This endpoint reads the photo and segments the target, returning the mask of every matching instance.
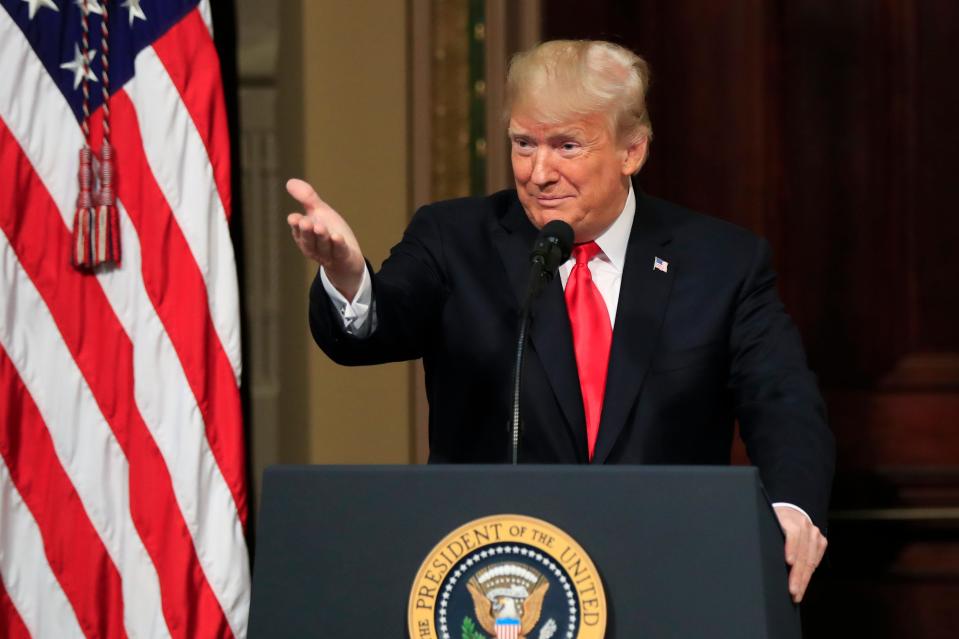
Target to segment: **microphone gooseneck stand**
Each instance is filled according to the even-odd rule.
[[[511,461],[513,465],[518,464],[519,439],[520,435],[520,393],[522,369],[527,342],[527,336],[531,315],[531,302],[535,295],[534,289],[538,284],[537,280],[543,280],[542,269],[538,274],[534,265],[534,270],[531,274],[526,303],[523,307],[522,311],[515,358],[512,400],[511,437],[512,448]]]
[[[521,428],[521,415],[520,396],[522,372],[532,314],[531,309],[534,300],[552,279],[561,264],[566,261],[571,253],[574,233],[572,228],[565,222],[554,220],[544,226],[533,247],[531,255],[531,267],[525,302],[522,308],[514,365],[512,397],[512,411],[510,423],[511,449],[511,464],[518,465],[519,443]]]

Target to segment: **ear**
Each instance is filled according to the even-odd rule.
[[[625,147],[625,153],[623,161],[622,172],[623,176],[631,176],[638,172],[644,164],[648,155],[648,136],[644,135],[640,140]]]

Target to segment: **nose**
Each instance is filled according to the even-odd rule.
[[[553,163],[552,150],[542,146],[537,149],[533,158],[533,162],[531,180],[535,185],[541,189],[557,181],[559,176]]]

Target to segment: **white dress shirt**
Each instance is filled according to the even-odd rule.
[[[357,337],[367,337],[375,326],[375,305],[371,304],[372,292],[372,285],[368,267],[364,269],[362,281],[358,290],[352,301],[348,301],[332,284],[325,273],[325,269],[321,266],[320,273],[321,281],[325,290],[339,313],[346,332]]]
[[[610,317],[610,324],[614,327],[628,242],[636,210],[636,199],[631,183],[623,210],[610,227],[594,240],[601,250],[588,263],[592,279],[603,299]],[[352,302],[348,301],[341,293],[334,288],[321,267],[321,280],[325,290],[341,316],[346,332],[360,338],[368,336],[376,325],[375,300],[371,304],[372,286],[368,269],[364,270],[362,283]],[[559,267],[559,273],[564,290],[576,260],[571,257]],[[798,511],[812,521],[806,512],[794,504],[783,502],[775,502],[772,507],[787,507]]]

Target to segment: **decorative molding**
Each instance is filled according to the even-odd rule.
[[[959,507],[939,507],[937,508],[890,508],[838,510],[830,512],[829,518],[832,522],[843,521],[902,522],[945,523],[959,525]]]
[[[432,81],[432,137],[431,141],[432,179],[431,200],[456,198],[470,195],[470,136],[469,45],[468,32],[469,6],[466,2],[447,0],[433,0],[431,37],[432,45],[432,62],[430,70]]]
[[[470,191],[471,195],[484,195],[487,190],[487,83],[486,50],[487,31],[486,16],[486,0],[470,0],[467,33],[469,57],[468,62],[469,75],[467,89],[469,93],[469,119]]]
[[[879,384],[880,388],[884,390],[954,390],[959,389],[959,353],[918,352],[909,354],[898,361],[893,369],[883,377]]]
[[[243,293],[247,308],[247,321],[243,328],[247,335],[249,356],[244,367],[250,390],[250,442],[253,477],[254,503],[259,503],[260,478],[265,467],[280,460],[279,410],[281,378],[280,343],[282,309],[280,280],[281,260],[279,255],[282,225],[276,223],[281,217],[278,207],[281,200],[276,115],[277,86],[275,73],[277,64],[280,24],[279,12],[274,5],[253,0],[238,0],[236,7],[239,119],[239,156],[243,207],[241,211],[244,234],[244,259],[246,274]]]

